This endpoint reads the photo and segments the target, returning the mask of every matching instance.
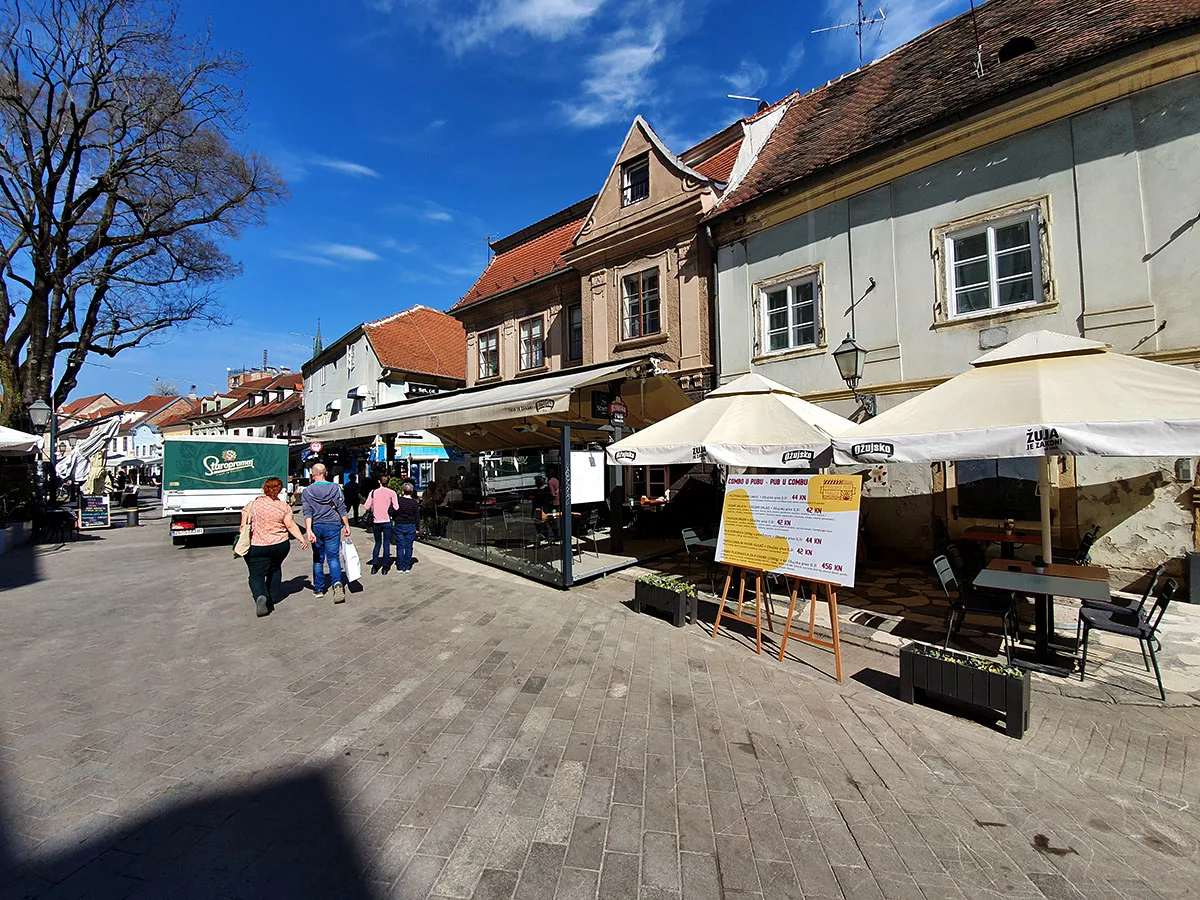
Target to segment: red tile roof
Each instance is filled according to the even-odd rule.
[[[109,409],[113,408],[120,403],[105,393],[97,395],[93,395],[76,399],[61,407],[60,406],[59,415],[72,416],[82,412],[90,405],[95,402],[106,398],[110,403],[104,408]]]
[[[226,421],[238,421],[268,417],[288,412],[303,407],[303,395],[299,393],[294,393],[289,395],[282,400],[264,404],[260,403],[250,406],[246,406],[227,416]]]
[[[149,395],[133,403],[121,405],[120,409],[125,412],[136,412],[153,413],[172,403],[182,399],[174,395]]]
[[[193,401],[185,397],[177,397],[175,401],[142,420],[148,424],[160,426],[167,420],[190,412],[199,407],[198,401]]]
[[[382,367],[414,373],[462,380],[466,379],[466,336],[462,324],[449,314],[419,305],[382,319],[364,324],[363,328]]]
[[[722,184],[727,183],[742,144],[742,139],[741,137],[709,158],[694,166],[699,173]]]
[[[561,254],[571,246],[586,217],[580,217],[567,222],[528,241],[494,256],[473,287],[451,307],[453,311],[550,274],[569,270]]]
[[[938,26],[869,65],[795,99],[742,182],[706,217],[712,218],[827,169],[1047,86],[1103,55],[1130,49],[1136,44],[1200,22],[1200,5],[1194,0],[991,0],[977,7],[974,20],[970,11]],[[1000,63],[997,52],[1016,37],[1031,39],[1036,48]],[[985,72],[982,78],[975,76],[977,25]]]

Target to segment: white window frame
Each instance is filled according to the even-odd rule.
[[[814,270],[802,275],[774,281],[759,286],[759,318],[760,340],[759,355],[766,356],[821,346],[823,333],[822,314],[821,280],[819,272]],[[768,295],[785,289],[787,297],[787,321],[786,330],[787,342],[784,347],[771,348],[771,327]],[[796,315],[797,307],[795,296],[796,289],[802,285],[811,285],[813,317],[812,324],[812,340],[798,343],[794,341],[795,329],[803,324]]]
[[[478,379],[482,380],[499,377],[500,373],[499,342],[500,335],[498,327],[480,333],[478,339]],[[494,354],[495,364],[495,371],[485,370],[485,363],[491,360],[490,354]],[[494,342],[488,339],[494,337]]]
[[[544,316],[538,315],[523,319],[518,322],[518,363],[520,371],[528,371],[542,368],[545,364],[545,325]],[[534,332],[535,322],[537,334],[535,339]],[[529,334],[527,338],[526,332],[527,325]]]
[[[633,205],[649,198],[650,192],[649,153],[641,157],[622,163],[621,170],[622,208]],[[645,193],[635,198],[632,197],[632,192],[635,181],[632,176],[643,171],[645,172]],[[642,179],[638,177],[637,181],[641,183]]]
[[[1041,269],[1038,210],[1034,209],[964,229],[946,232],[945,239],[946,268],[945,272],[950,319],[958,319],[1039,305],[1044,302]],[[985,234],[987,243],[986,256],[971,258],[975,260],[987,260],[988,281],[967,287],[973,289],[987,286],[989,303],[987,308],[959,312],[957,303],[960,289],[955,280],[956,250],[960,241]],[[1031,258],[1031,266],[1029,275],[998,277],[998,258],[1014,251],[996,249],[996,230],[1022,222],[1028,222],[1030,240],[1028,246]],[[1001,283],[1017,281],[1029,277],[1033,284],[1033,299],[1004,305],[999,304],[999,288]]]
[[[620,280],[621,290],[621,329],[622,341],[637,340],[644,337],[652,337],[663,333],[661,292],[662,288],[662,278],[657,266],[647,269],[623,275]],[[656,305],[657,327],[654,331],[647,331],[645,327],[646,317],[646,292],[643,287],[645,277],[650,274],[655,274],[656,283],[654,298]],[[630,313],[632,296],[628,290],[629,284],[635,280],[637,284],[638,315],[634,316]],[[630,333],[630,323],[636,318],[639,331],[635,334]]]

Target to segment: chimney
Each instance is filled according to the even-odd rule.
[[[196,391],[196,385],[191,385],[187,398],[189,400],[194,401],[198,399]]]

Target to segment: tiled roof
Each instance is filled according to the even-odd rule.
[[[567,271],[568,267],[561,255],[571,246],[586,217],[580,217],[571,220],[514,247],[494,255],[475,284],[450,310],[456,310],[552,273]]]
[[[120,409],[125,412],[138,412],[151,413],[159,411],[164,407],[180,399],[177,395],[149,395],[133,403],[121,405]]]
[[[976,8],[974,22],[970,11],[938,26],[869,65],[795,99],[742,182],[709,213],[708,219],[873,150],[878,150],[1043,87],[1089,61],[1185,26],[1200,23],[1200,5],[1194,0],[990,0]],[[1013,38],[1032,40],[1035,48],[1000,63],[997,53]],[[975,76],[977,25],[985,73],[982,78]]]
[[[239,421],[274,416],[303,407],[303,394],[295,393],[289,395],[282,400],[264,404],[260,403],[253,406],[246,406],[227,416],[226,421]]]
[[[119,404],[108,395],[103,393],[98,395],[93,395],[76,399],[61,407],[59,411],[59,415],[72,416],[82,412],[86,407],[99,400],[106,398],[112,402],[110,406],[105,408],[111,408]]]
[[[458,320],[446,313],[418,305],[380,320],[363,324],[363,328],[382,367],[408,372],[462,380],[466,379],[466,340],[464,328]]]
[[[705,176],[723,184],[727,183],[742,144],[742,139],[739,138],[713,156],[694,166],[696,170]]]
[[[198,401],[193,401],[185,397],[177,397],[174,401],[142,420],[148,424],[160,426],[168,419],[190,412],[198,407]]]

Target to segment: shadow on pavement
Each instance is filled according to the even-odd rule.
[[[35,898],[54,896],[166,898],[259,898],[372,900],[377,895],[368,881],[366,862],[360,855],[336,808],[331,781],[322,770],[312,770],[258,786],[177,804],[96,837],[80,835],[81,843],[55,838],[53,842],[70,848],[44,859],[15,860],[9,843],[0,836],[0,892],[5,897]]]
[[[44,553],[29,545],[14,547],[0,557],[0,592],[35,583],[41,579],[39,559]]]

